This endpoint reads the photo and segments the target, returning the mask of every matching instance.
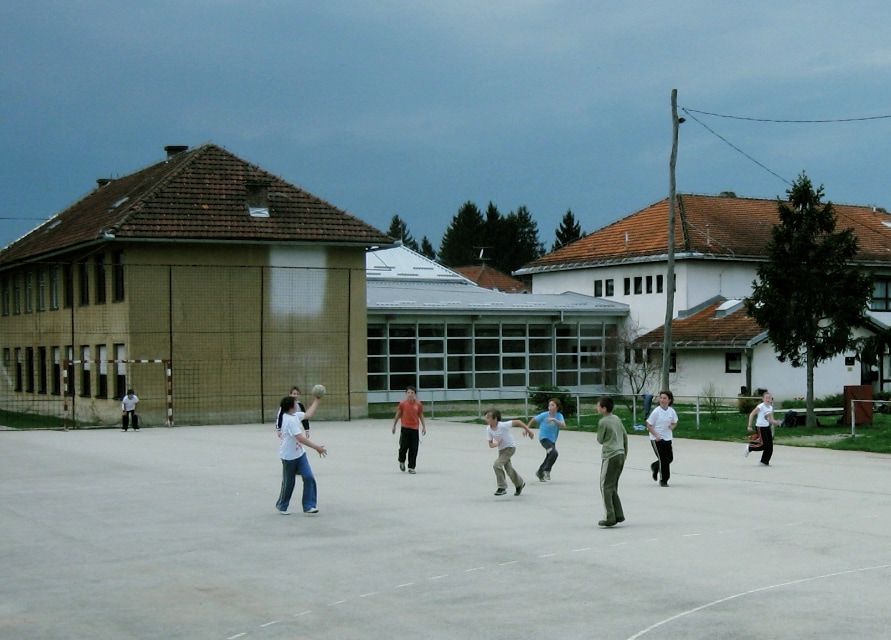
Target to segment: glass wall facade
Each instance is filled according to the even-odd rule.
[[[523,322],[480,319],[473,322],[448,319],[408,322],[404,320],[377,321],[369,317],[368,332],[368,386],[370,394],[377,392],[403,391],[409,384],[426,391],[455,392],[444,395],[459,398],[462,391],[485,389],[518,389],[546,385],[574,388],[582,387],[607,390],[618,385],[617,356],[618,331],[616,319],[557,322],[534,320]]]

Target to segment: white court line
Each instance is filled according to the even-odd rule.
[[[593,548],[589,547],[587,548],[583,548],[572,550],[573,553],[577,552],[588,551],[589,551]]]
[[[235,640],[238,638],[240,638],[246,635],[247,634],[243,632],[229,637],[225,640]]]
[[[512,564],[517,563],[520,561],[518,560],[513,560],[515,561],[511,561],[500,563],[499,562],[499,566],[504,566]]]
[[[827,578],[880,569],[885,569],[891,567],[891,564],[886,564],[849,570],[820,575],[758,588],[739,593],[716,600],[680,613],[658,622],[630,637],[628,640],[636,640],[651,631],[670,622],[705,609],[740,597],[778,588]]]
[[[260,628],[263,628],[271,626],[280,622],[279,620],[275,620],[260,625]]]
[[[557,553],[548,553],[550,554],[546,554],[537,556],[537,558],[543,558],[552,557],[557,555]]]
[[[293,613],[293,617],[298,617],[312,613],[312,611],[311,610],[307,610],[302,612],[294,614]]]
[[[330,602],[328,606],[334,606],[342,604],[346,602],[346,600],[340,600],[331,603]]]
[[[429,580],[437,580],[448,576],[448,574],[443,574],[442,575],[434,576],[427,579]]]
[[[363,594],[362,594],[358,597],[363,598],[364,598],[372,596],[377,594],[380,592],[371,592]]]
[[[415,585],[414,581],[409,583],[405,583],[398,585],[395,588],[397,589]]]
[[[486,568],[483,566],[479,567],[477,567],[469,569],[466,569],[465,572],[470,572],[483,570]]]
[[[702,535],[698,533],[692,533],[690,534],[684,534],[681,536],[685,538],[688,537],[696,537]]]

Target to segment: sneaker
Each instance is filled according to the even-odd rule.
[[[536,477],[542,482],[546,482],[544,475],[544,473],[540,470],[539,470],[535,472]]]
[[[138,428],[134,428],[134,432],[138,432],[141,430]]]
[[[614,521],[602,520],[598,522],[598,526],[605,527],[610,527],[614,526],[618,522]]]
[[[545,471],[544,473],[544,477],[545,481],[550,481],[551,479],[550,473],[549,471]]]
[[[409,474],[415,474],[416,472],[417,471],[413,468],[409,468],[408,471]]]
[[[290,511],[286,510],[282,510],[280,509],[278,510],[280,515],[290,515]]]
[[[759,463],[765,466],[769,466],[769,463],[767,462],[762,461]]]
[[[399,462],[399,466],[401,471],[404,472],[406,471],[406,466],[404,462]]]
[[[304,510],[304,514],[307,515],[314,515],[318,513],[319,512],[318,508],[314,507],[312,507],[312,508]]]
[[[616,520],[617,523],[620,523],[625,521],[625,518],[623,517],[617,517]]]
[[[121,429],[122,432],[126,432],[128,430],[124,428]]]
[[[520,496],[525,486],[525,482],[523,484],[517,487],[515,491],[515,496]]]
[[[506,489],[504,488],[499,487],[494,494],[496,496],[501,496],[506,494]]]
[[[664,487],[668,487],[669,486],[668,482],[663,480],[664,481],[660,481],[660,486]]]
[[[747,457],[749,456],[750,452],[749,446],[747,443],[745,446],[744,456]]]
[[[657,481],[658,479],[658,462],[655,462],[651,464],[652,477],[653,481]]]

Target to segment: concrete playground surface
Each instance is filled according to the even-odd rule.
[[[891,570],[891,456],[777,446],[771,467],[760,466],[757,453],[744,458],[742,444],[687,440],[679,425],[670,488],[661,488],[650,476],[651,449],[645,436],[630,436],[630,452],[619,488],[628,521],[611,529],[600,529],[599,447],[593,434],[563,431],[558,442],[559,457],[548,484],[533,475],[545,453],[538,443],[519,437],[515,465],[528,483],[521,496],[494,496],[493,451],[487,447],[482,426],[432,419],[421,445],[417,475],[399,472],[391,420],[314,421],[310,437],[330,448],[327,459],[309,454],[319,486],[319,515],[305,517],[299,510],[300,479],[289,517],[274,509],[280,481],[277,440],[271,425],[157,428],[125,433],[115,430],[0,432],[0,569],[0,638],[184,639],[505,639],[512,638],[609,639],[886,638]]]

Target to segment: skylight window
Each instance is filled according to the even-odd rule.
[[[246,192],[246,205],[248,213],[251,217],[264,218],[268,218],[270,214],[268,200],[268,184],[260,182],[248,182],[245,184]]]

